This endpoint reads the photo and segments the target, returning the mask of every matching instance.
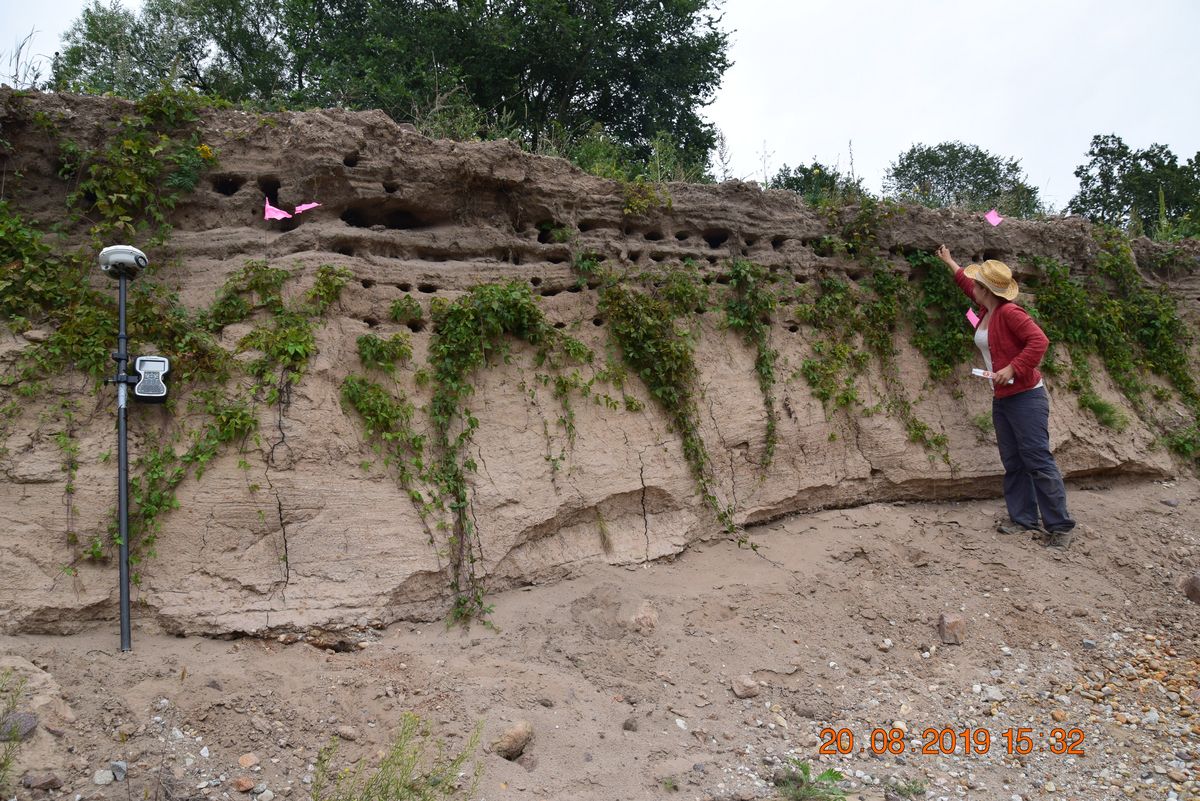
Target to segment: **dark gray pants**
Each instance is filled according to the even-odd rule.
[[[1039,527],[1039,509],[1041,522],[1049,532],[1070,531],[1076,524],[1067,510],[1065,486],[1059,470],[1050,451],[1048,430],[1049,398],[1044,386],[1028,390],[1009,397],[993,399],[993,418],[1001,459],[1005,469],[1004,493],[1010,518],[1017,524],[1030,528]]]

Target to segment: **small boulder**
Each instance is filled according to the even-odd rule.
[[[633,629],[640,634],[645,635],[649,634],[657,627],[659,615],[657,611],[648,600],[643,600],[638,609],[631,619],[631,624]]]
[[[27,740],[33,733],[37,727],[39,722],[38,716],[32,712],[18,711],[0,716],[0,739],[7,740],[15,739],[19,741]]]
[[[533,735],[533,728],[530,722],[523,720],[517,722],[502,734],[492,745],[492,750],[507,760],[513,761],[520,757],[531,740]]]
[[[937,625],[939,637],[943,643],[961,645],[965,639],[966,629],[966,620],[963,615],[952,613],[943,613],[939,616]]]
[[[349,725],[344,725],[339,727],[336,731],[337,736],[342,739],[348,741],[356,741],[360,735],[357,729]]]
[[[1186,579],[1183,585],[1183,592],[1188,599],[1195,603],[1200,604],[1200,573],[1195,573]]]
[[[93,777],[93,783],[99,786],[104,786],[112,784],[115,780],[115,776],[111,770],[103,769],[96,771]]]
[[[740,699],[750,698],[759,695],[761,689],[759,684],[750,675],[740,675],[733,678],[731,684],[731,688],[735,696]]]
[[[63,783],[61,779],[51,772],[31,772],[25,774],[22,778],[22,786],[28,789],[37,790],[47,790],[58,789],[62,787]]]
[[[238,763],[241,768],[245,769],[249,769],[259,764],[259,759],[255,753],[247,753],[242,755],[238,759]]]
[[[233,780],[232,785],[235,790],[242,793],[248,793],[257,785],[257,780],[247,776],[239,776]]]

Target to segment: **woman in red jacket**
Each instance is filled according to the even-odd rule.
[[[1004,493],[1011,523],[998,527],[1004,533],[1038,530],[1044,525],[1050,547],[1068,548],[1075,523],[1068,512],[1064,482],[1050,450],[1048,427],[1049,401],[1038,366],[1049,344],[1046,335],[1023,308],[1012,302],[1018,294],[1018,286],[1008,266],[994,259],[960,268],[943,244],[936,254],[953,271],[956,284],[981,307],[974,340],[982,354],[986,369],[993,373],[993,421],[1004,471]]]

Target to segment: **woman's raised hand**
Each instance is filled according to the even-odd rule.
[[[941,244],[935,254],[942,261],[951,269],[957,271],[958,266],[952,257],[949,250],[946,245]]]

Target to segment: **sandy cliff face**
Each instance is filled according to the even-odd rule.
[[[318,352],[287,404],[257,406],[261,435],[241,453],[232,447],[179,489],[179,508],[165,517],[155,557],[142,564],[135,617],[174,632],[225,633],[361,626],[444,615],[449,599],[446,538],[429,527],[366,439],[361,422],[340,400],[339,385],[358,366],[355,338],[405,329],[387,316],[391,302],[409,294],[428,311],[433,298],[454,299],[481,282],[520,280],[540,295],[545,316],[601,354],[612,350],[594,286],[581,286],[570,264],[575,253],[596,252],[612,265],[650,267],[693,259],[718,288],[735,257],[761,264],[789,287],[828,273],[862,278],[860,264],[816,254],[831,222],[792,195],[743,184],[669,186],[671,205],[629,217],[619,185],[584,174],[563,160],[530,156],[508,142],[433,142],[379,114],[330,111],[268,115],[221,111],[203,118],[201,140],[219,152],[219,166],[173,212],[170,245],[157,253],[158,275],[192,310],[207,306],[232,273],[254,258],[294,272],[284,292],[294,297],[312,285],[319,264],[344,265],[354,277],[316,328]],[[467,476],[481,550],[475,568],[491,588],[552,581],[599,563],[633,564],[675,554],[697,539],[721,535],[721,527],[698,495],[677,434],[635,376],[625,388],[645,406],[637,413],[577,400],[574,443],[563,433],[558,402],[540,384],[532,350],[514,342],[509,360],[478,372],[468,406],[480,424],[467,449],[479,468]],[[800,510],[906,498],[954,498],[998,493],[1000,466],[993,440],[970,421],[990,407],[987,385],[969,377],[933,385],[924,359],[904,340],[897,363],[921,419],[949,438],[950,465],[909,441],[902,424],[889,416],[827,413],[795,371],[812,350],[810,331],[783,305],[771,323],[770,342],[779,352],[779,450],[764,470],[766,408],[753,371],[755,352],[722,326],[719,310],[696,318],[700,430],[710,454],[715,493],[745,526]],[[114,502],[113,397],[77,374],[58,376],[9,423],[0,490],[0,626],[9,631],[63,631],[116,613],[116,564],[79,562],[66,533],[103,530]],[[1086,270],[1097,254],[1089,226],[1078,218],[991,226],[976,216],[907,208],[888,216],[877,233],[880,252],[899,269],[908,270],[903,254],[947,243],[960,259],[1001,258],[1027,277],[1037,254]],[[3,132],[13,145],[6,193],[22,216],[48,226],[61,216],[69,183],[55,176],[57,140],[29,122],[34,109],[58,119],[58,137],[97,142],[125,109],[118,101],[60,96],[8,98]],[[1073,395],[1050,380],[1052,441],[1063,473],[1171,475],[1175,467],[1141,419],[1116,436],[1078,409]],[[137,406],[130,415],[131,451],[136,457],[151,432],[167,437],[196,416],[181,402],[173,409]],[[64,493],[63,457],[46,410],[70,397],[80,402],[72,431],[81,451],[74,493]],[[419,405],[430,396],[414,379],[434,331],[427,325],[412,333],[414,358],[395,380]],[[8,366],[44,332],[4,333],[0,356]],[[283,209],[314,200],[322,206],[286,221],[263,220],[263,195]],[[881,378],[869,370],[858,382],[864,406],[881,398]],[[230,350],[249,328],[247,323],[229,326],[220,337]],[[1096,389],[1114,403],[1120,396],[1100,372]],[[84,242],[70,227],[61,246]],[[1139,259],[1153,257],[1153,245],[1141,243]]]

